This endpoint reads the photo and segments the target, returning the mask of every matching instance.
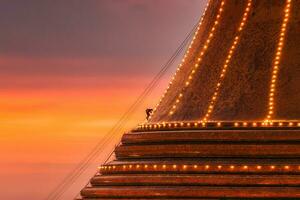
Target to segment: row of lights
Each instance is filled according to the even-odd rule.
[[[147,124],[142,124],[138,126],[138,129],[150,129],[171,128],[195,128],[220,127],[226,127],[230,128],[237,127],[300,127],[300,122],[281,121],[277,122],[271,121],[273,122],[258,121],[260,122],[210,122],[200,121],[198,122],[171,122],[167,123],[163,122],[161,123]]]
[[[199,33],[200,28],[202,24],[202,23],[207,11],[207,9],[211,1],[212,0],[209,0],[207,4],[205,9],[198,26],[193,38],[188,48],[188,49],[185,54],[184,57],[178,67],[175,73],[171,79],[168,86],[164,92],[164,93],[160,99],[158,103],[153,110],[153,111],[149,119],[149,121],[154,114],[161,103],[169,90],[174,81],[176,77],[176,76],[181,69],[184,64],[185,64],[186,60],[189,55],[197,37]]]
[[[223,0],[221,3],[220,7],[216,16],[216,18],[213,25],[208,34],[208,37],[203,46],[200,52],[200,56],[196,59],[196,62],[190,74],[189,73],[188,79],[185,83],[185,84],[182,90],[178,95],[176,98],[175,103],[171,106],[171,110],[169,111],[169,115],[173,115],[175,112],[178,105],[183,97],[183,92],[190,84],[190,83],[193,79],[193,77],[196,73],[202,60],[203,55],[204,55],[207,50],[212,39],[214,35],[215,30],[219,23],[225,2],[225,0]]]
[[[217,98],[219,94],[219,91],[226,74],[227,70],[228,67],[231,60],[232,56],[240,38],[240,34],[241,34],[246,22],[247,21],[250,10],[252,4],[252,0],[248,0],[247,3],[247,5],[244,12],[242,20],[237,30],[236,36],[234,38],[233,42],[227,55],[227,57],[223,66],[222,69],[220,76],[212,97],[211,98],[207,111],[203,119],[203,121],[207,121],[211,114],[214,108]]]
[[[185,165],[187,164],[179,165],[174,164],[172,165],[165,165],[167,164],[159,165],[155,164],[151,165],[146,164],[140,165],[142,164],[137,164],[135,165],[108,165],[97,167],[101,170],[154,170],[165,170],[169,169],[174,170],[212,170],[210,171],[217,170],[224,170],[222,171],[231,170],[260,170],[264,171],[269,170],[293,170],[297,169],[300,170],[300,165],[298,166],[292,165],[294,166],[286,165],[196,165],[198,164],[190,165]]]
[[[285,37],[286,33],[287,26],[289,19],[290,14],[291,0],[287,0],[284,12],[284,16],[283,21],[281,27],[279,41],[277,47],[277,49],[274,61],[273,66],[271,81],[269,94],[268,111],[267,117],[266,121],[267,121],[271,120],[274,113],[274,97],[276,89],[276,83],[278,75],[279,66]]]

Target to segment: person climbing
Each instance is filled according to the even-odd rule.
[[[149,118],[151,115],[153,111],[154,110],[149,108],[147,109],[146,110],[146,116],[147,114],[146,119],[149,120]]]

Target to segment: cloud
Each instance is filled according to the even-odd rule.
[[[0,34],[1,41],[0,52],[2,54],[33,56],[44,56],[51,57],[55,56],[82,57],[124,57],[147,56],[153,59],[161,54],[165,54],[170,49],[177,45],[179,40],[185,35],[197,20],[201,13],[202,5],[201,1],[189,0],[109,0],[105,1],[89,0],[82,1],[76,0],[71,2],[44,0],[46,1],[29,0],[25,2],[20,2],[15,0],[7,1],[1,2],[0,11],[0,25],[2,28]]]
[[[88,77],[93,78],[114,77],[118,77],[122,75],[123,77],[138,76],[142,76],[147,77],[160,69],[162,61],[160,62],[156,60],[152,61],[138,60],[122,58],[118,59],[106,58],[105,57],[101,58],[56,58],[13,56],[0,56],[0,76],[5,77],[14,75],[21,76],[40,77],[38,76],[47,77],[51,77],[55,78],[55,76],[60,77],[64,76],[65,78],[72,77]]]

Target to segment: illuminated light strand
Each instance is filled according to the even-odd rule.
[[[276,89],[276,85],[280,63],[281,59],[282,51],[284,44],[287,26],[288,24],[290,14],[291,0],[286,0],[286,5],[284,9],[284,15],[280,31],[280,35],[275,56],[273,63],[273,65],[271,79],[269,94],[268,105],[268,113],[266,117],[266,123],[270,122],[274,114],[274,106],[275,108],[274,101]]]
[[[264,121],[230,121],[208,122],[199,121],[179,122],[170,122],[166,123],[166,122],[161,123],[149,124],[142,124],[140,125],[135,129],[140,130],[151,130],[172,129],[184,128],[191,129],[199,129],[216,128],[218,129],[223,127],[224,128],[238,128],[236,129],[245,128],[282,128],[300,128],[300,122],[298,121],[288,121],[279,120],[275,121],[274,121],[267,123]]]
[[[261,165],[257,164],[253,165],[230,165],[228,164],[224,165],[218,164],[220,165],[210,165],[188,164],[157,164],[149,165],[145,164],[145,165],[140,164],[132,165],[124,164],[126,165],[105,165],[98,167],[99,170],[104,171],[145,171],[143,170],[152,171],[166,170],[175,171],[211,171],[229,171],[227,172],[234,171],[241,171],[239,172],[246,171],[256,171],[260,172],[267,171],[274,171],[274,170],[283,172],[294,171],[300,171],[300,166],[299,164],[289,165]],[[143,166],[145,167],[140,167]]]
[[[176,98],[175,103],[171,106],[171,110],[169,112],[169,116],[174,114],[178,105],[183,97],[183,93],[182,93],[190,84],[193,79],[193,77],[196,73],[202,60],[203,55],[204,55],[208,48],[214,35],[216,28],[219,24],[221,17],[221,15],[224,9],[223,9],[225,2],[225,0],[223,0],[220,5],[220,7],[216,16],[216,18],[211,29],[210,30],[208,34],[208,37],[205,42],[200,52],[200,56],[196,58],[196,62],[193,67],[191,72],[188,77],[188,81],[187,79],[182,90]]]
[[[153,111],[149,117],[149,121],[151,119],[154,114],[168,92],[171,86],[176,78],[176,77],[178,73],[181,69],[184,64],[185,64],[186,60],[190,53],[191,48],[192,49],[196,39],[199,33],[199,31],[203,22],[204,17],[205,17],[207,12],[207,8],[209,7],[211,0],[209,0],[206,6],[202,16],[201,17],[199,24],[193,37],[192,41],[191,41],[187,51],[185,53],[184,57],[179,65],[176,70],[176,71],[172,77],[171,80],[168,85],[162,96],[159,101],[156,105]]]
[[[248,0],[247,3],[242,19],[239,26],[237,30],[236,36],[235,36],[232,44],[230,48],[228,53],[220,75],[219,80],[215,88],[213,95],[210,100],[207,111],[203,119],[204,122],[208,122],[207,121],[211,114],[215,106],[220,90],[223,80],[224,81],[227,70],[228,67],[234,52],[240,39],[240,36],[243,30],[248,18],[251,6],[252,6],[252,0]]]

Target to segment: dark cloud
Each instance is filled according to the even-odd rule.
[[[11,73],[17,72],[48,73],[67,73],[72,70],[84,74],[86,69],[89,73],[101,73],[102,68],[104,72],[125,71],[127,67],[131,71],[142,72],[144,62],[147,68],[149,63],[157,65],[164,62],[176,48],[200,16],[206,2],[205,0],[83,0],[74,0],[70,1],[62,0],[1,0],[0,5],[0,53],[3,57],[7,56],[14,57],[26,57],[31,60],[35,58],[60,59],[64,58],[71,59],[80,59],[84,60],[91,59],[105,60],[105,64],[97,63],[97,67],[64,65],[52,66],[48,63],[36,67],[34,64],[9,66],[9,64],[1,65],[0,72]],[[156,71],[161,66],[157,66],[150,70]],[[132,66],[128,63],[137,63]],[[121,63],[127,63],[123,67]]]
[[[170,49],[166,45],[172,44],[172,42],[176,44],[196,21],[200,14],[202,1],[188,0],[140,0],[136,1],[116,0],[87,0],[83,1],[79,0],[68,1],[38,0],[5,0],[0,3],[1,48],[0,46],[1,54],[16,54],[53,56],[106,56],[123,55],[148,54],[149,50],[161,48]],[[173,37],[176,41],[170,41]]]

